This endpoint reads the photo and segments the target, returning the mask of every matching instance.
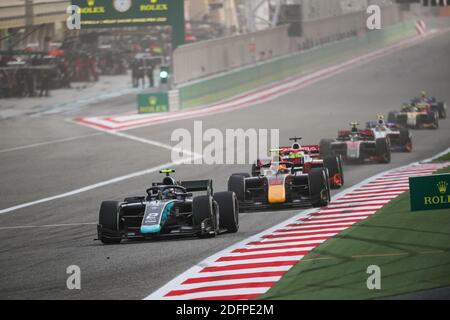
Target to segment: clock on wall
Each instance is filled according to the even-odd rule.
[[[132,0],[113,0],[113,5],[116,11],[120,12],[124,12],[128,11],[131,8],[132,4]]]

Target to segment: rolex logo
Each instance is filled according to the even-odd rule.
[[[447,192],[448,183],[445,181],[441,181],[437,183],[437,186],[439,193],[444,194]]]
[[[87,2],[88,6],[94,6],[95,4],[95,0],[88,0]]]
[[[157,102],[157,98],[155,96],[151,96],[149,99],[149,104],[152,106],[156,106]]]

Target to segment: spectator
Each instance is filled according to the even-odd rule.
[[[47,97],[51,96],[50,95],[49,91],[50,87],[50,73],[49,71],[44,69],[44,70],[41,71],[40,86],[40,92],[39,97],[41,97],[44,95]]]
[[[151,66],[150,64],[147,68],[147,75],[150,89],[151,88],[154,86],[154,82],[153,73],[154,72],[152,64]]]

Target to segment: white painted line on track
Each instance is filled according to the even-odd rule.
[[[162,148],[172,151],[183,153],[186,155],[198,157],[202,157],[202,155],[196,154],[189,151],[178,148],[175,148],[169,145],[156,141],[147,139],[132,135],[120,132],[108,132],[109,134],[120,137],[128,139],[146,144],[151,145]]]
[[[96,136],[102,135],[103,133],[96,132],[98,133],[96,133],[91,134],[78,136],[66,138],[54,140],[46,141],[38,143],[9,148],[3,149],[0,150],[0,153],[3,153],[15,151],[32,148],[54,144],[73,141],[91,137]]]
[[[224,280],[215,281],[212,283],[207,283],[208,285],[213,286],[219,286],[235,284],[256,283],[276,282],[282,277],[280,276],[274,276],[270,277],[266,277],[244,278],[240,279]],[[201,283],[195,283],[191,284],[184,284],[182,289],[186,292],[190,290],[198,288],[201,288],[205,285]]]
[[[60,224],[40,225],[28,225],[16,226],[4,227],[0,227],[0,230],[12,230],[16,229],[39,228],[52,228],[63,227],[82,226],[86,226],[97,225],[97,222],[90,222],[86,223],[78,223]]]
[[[170,167],[177,166],[184,163],[187,159],[183,159],[177,162],[172,162],[164,164],[151,168],[139,171],[107,180],[90,185],[77,189],[63,193],[52,196],[29,202],[7,208],[1,209],[0,214],[8,213],[36,205],[72,196],[106,186],[120,182],[152,173]]]
[[[76,195],[88,191],[102,187],[148,174],[170,167],[177,166],[185,163],[189,159],[195,159],[202,158],[203,156],[190,151],[177,148],[171,146],[160,142],[142,138],[128,134],[119,132],[103,131],[108,134],[150,145],[181,153],[187,156],[181,160],[164,164],[148,169],[132,173],[97,183],[60,194],[25,203],[7,208],[0,209],[0,214],[8,213],[32,206],[51,201]],[[102,134],[100,133],[90,134],[90,136]]]

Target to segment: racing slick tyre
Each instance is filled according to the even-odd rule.
[[[202,222],[208,221],[210,224],[211,232],[206,234],[202,232],[199,236],[215,237],[217,234],[217,228],[218,230],[217,221],[216,210],[215,210],[212,197],[207,195],[201,195],[203,196],[198,196],[193,199],[192,206],[192,216],[193,226],[201,226]]]
[[[376,139],[376,154],[378,158],[379,156],[379,163],[390,163],[391,159],[391,152],[388,140],[384,138],[378,138],[380,139]]]
[[[104,244],[116,244],[120,243],[122,239],[119,228],[119,202],[115,201],[103,201],[100,208],[99,215],[99,224],[101,227],[99,233],[99,237],[100,241]]]
[[[250,176],[250,174],[248,173],[233,173],[232,176],[241,176],[245,178],[251,177]]]
[[[422,119],[420,115],[419,115],[417,116],[416,117],[416,122],[415,129],[421,129],[423,127],[422,124]]]
[[[439,116],[438,112],[436,112],[430,117],[431,119],[431,123],[433,124],[432,129],[438,129],[439,127]]]
[[[326,157],[333,156],[333,152],[331,147],[331,143],[335,140],[331,139],[321,139],[319,143],[320,156],[323,158]]]
[[[312,168],[308,175],[309,179],[310,196],[313,207],[318,207],[327,206],[330,200],[329,179],[327,170],[322,168]]]
[[[255,164],[252,164],[251,175],[254,176],[259,176],[261,172],[261,171],[260,167]]]
[[[437,105],[438,110],[439,114],[439,118],[444,119],[448,118],[447,117],[446,110],[446,104],[443,102],[439,102]]]
[[[238,203],[236,196],[234,192],[219,192],[214,194],[214,200],[218,203],[219,209],[219,226],[222,228],[227,229],[228,232],[233,233],[237,232],[239,228]]]
[[[244,201],[245,199],[245,179],[243,176],[237,175],[233,175],[229,178],[228,183],[228,191],[234,192],[235,193],[238,200],[239,201]]]
[[[406,152],[411,152],[412,150],[412,142],[409,131],[408,129],[399,129],[399,134],[400,132],[399,138],[399,142],[400,146],[403,146],[403,150]]]
[[[394,111],[392,111],[388,113],[387,122],[390,123],[396,123],[397,121],[396,112]]]
[[[432,110],[436,112],[437,113],[439,118],[441,119],[445,119],[446,117],[446,107],[444,103],[445,102],[440,102],[433,105],[432,106]]]
[[[330,183],[331,187],[331,188],[336,189],[340,188],[343,184],[343,178],[342,165],[340,156],[337,156],[333,157],[327,157],[323,158],[323,161],[324,167],[328,169],[330,180],[334,182],[333,177],[335,177],[335,175],[339,175],[339,177],[338,184],[334,183]]]

